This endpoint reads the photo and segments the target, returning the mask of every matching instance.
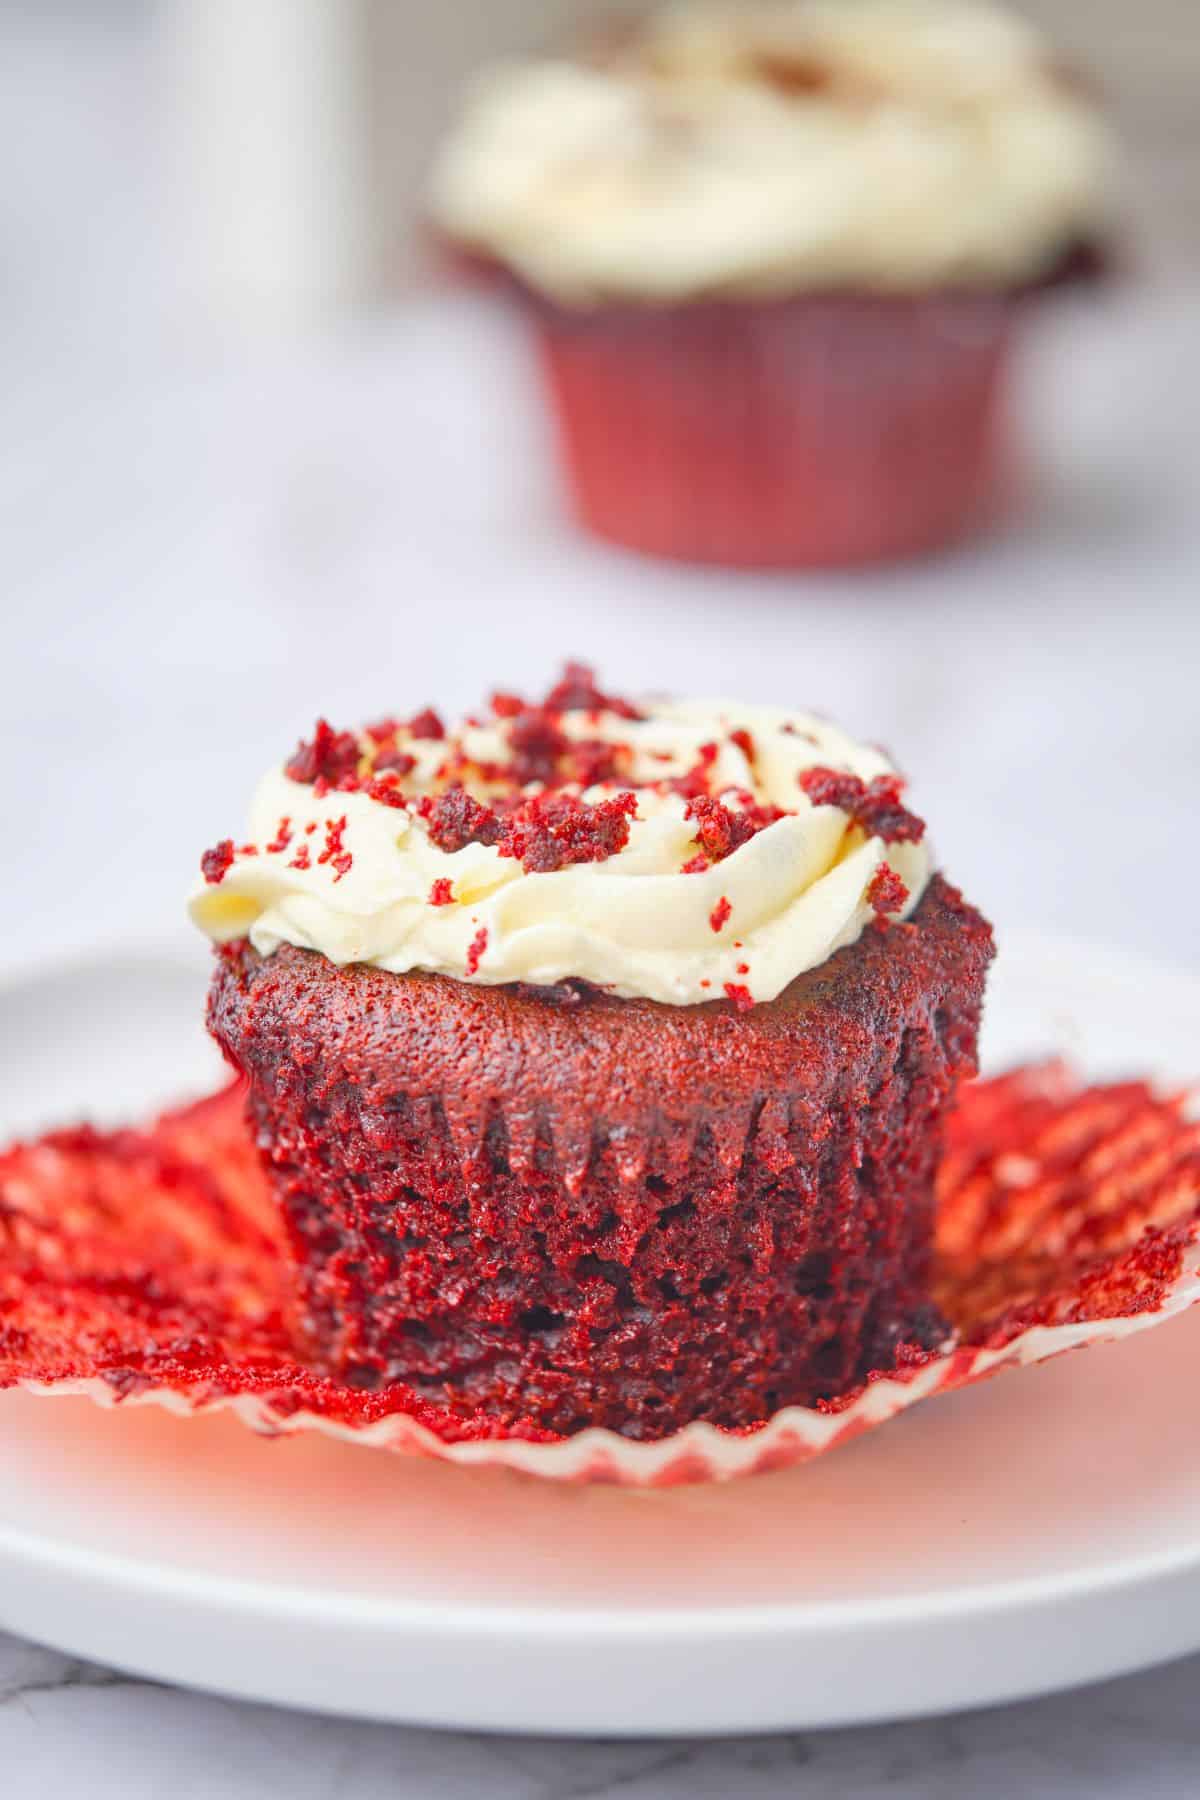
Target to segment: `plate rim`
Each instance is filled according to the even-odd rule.
[[[932,1599],[918,1593],[876,1597],[873,1601],[761,1602],[753,1605],[610,1609],[511,1605],[477,1606],[470,1602],[439,1603],[349,1595],[335,1588],[319,1590],[192,1571],[159,1560],[138,1561],[112,1553],[33,1536],[0,1520],[0,1556],[32,1548],[25,1558],[64,1573],[84,1574],[141,1588],[147,1595],[177,1588],[196,1598],[250,1606],[259,1614],[275,1605],[282,1623],[318,1608],[324,1618],[337,1613],[340,1625],[370,1621],[441,1630],[446,1636],[483,1631],[508,1636],[515,1630],[543,1638],[578,1634],[641,1637],[647,1618],[672,1635],[694,1635],[699,1620],[715,1618],[730,1630],[761,1635],[792,1630],[803,1623],[859,1629],[872,1624],[902,1625],[919,1622],[950,1622],[966,1614],[997,1613],[1103,1595],[1200,1570],[1200,1521],[1194,1546],[1132,1557],[1092,1570],[959,1585]],[[536,1480],[504,1470],[454,1469],[460,1479]],[[673,1490],[633,1490],[634,1504],[670,1504]],[[83,1407],[93,1405],[82,1395],[65,1395]],[[769,1474],[739,1478],[743,1480],[771,1480]],[[1195,1630],[1200,1644],[1200,1617]]]

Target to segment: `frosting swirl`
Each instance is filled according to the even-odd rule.
[[[479,76],[433,172],[430,204],[439,226],[460,242],[499,258],[535,287],[569,303],[619,297],[663,301],[714,293],[770,295],[846,284],[902,293],[942,285],[994,285],[1036,279],[1075,240],[1103,225],[1110,158],[1107,131],[1095,106],[1056,72],[1048,46],[1031,25],[982,0],[760,0],[759,4],[669,6],[601,60],[532,60],[499,65]]]
[[[551,985],[578,978],[620,995],[687,1005],[727,996],[740,1006],[774,998],[795,977],[855,940],[873,918],[906,914],[917,903],[931,871],[922,825],[900,804],[900,782],[887,758],[810,715],[759,706],[653,701],[636,710],[592,692],[592,704],[526,706],[506,696],[447,735],[434,715],[347,734],[320,727],[317,738],[263,778],[252,804],[247,843],[227,841],[206,853],[189,908],[194,921],[217,943],[246,936],[265,955],[284,942],[317,951],[336,964],[367,963],[398,973],[419,969],[473,982]]]

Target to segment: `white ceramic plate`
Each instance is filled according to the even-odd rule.
[[[153,1409],[103,1414],[85,1401],[0,1395],[0,1626],[136,1673],[305,1708],[478,1729],[637,1735],[800,1728],[946,1710],[1023,1696],[1132,1669],[1200,1646],[1200,1425],[1195,1420],[1193,1367],[1200,1352],[1200,1312],[1138,1337],[932,1402],[815,1465],[731,1484],[653,1492],[569,1487],[396,1457],[318,1438],[262,1441],[229,1416],[184,1421]],[[0,1096],[0,1135],[86,1114],[107,1119],[206,1087],[218,1071],[199,1029],[205,960],[127,952],[8,980],[0,991],[0,1038],[10,1049]],[[1004,943],[993,986],[987,1046],[991,1063],[1063,1047],[1100,1074],[1149,1070],[1176,1078],[1200,1071],[1200,984],[1191,978],[1069,943],[1023,938]]]

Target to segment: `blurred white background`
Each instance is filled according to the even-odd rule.
[[[566,653],[596,660],[612,682],[727,691],[816,706],[887,742],[910,772],[947,867],[999,922],[1036,922],[1200,963],[1190,904],[1200,878],[1196,833],[1200,555],[1200,329],[1200,39],[1193,0],[1039,0],[1034,8],[1106,83],[1129,143],[1136,278],[1106,296],[1055,304],[1033,331],[1017,398],[1039,479],[1026,515],[993,541],[933,563],[856,576],[763,578],[659,568],[580,541],[562,517],[519,333],[490,301],[437,288],[412,227],[419,174],[460,72],[494,48],[546,40],[597,8],[546,0],[420,6],[416,0],[9,0],[0,10],[0,525],[5,579],[0,788],[6,823],[0,917],[2,953],[21,959],[116,931],[183,933],[181,903],[202,847],[239,826],[251,781],[324,711],[336,722],[431,701],[463,706],[493,685],[538,687]]]

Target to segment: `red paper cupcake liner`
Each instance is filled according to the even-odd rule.
[[[747,567],[857,564],[927,552],[981,525],[1000,507],[1007,469],[1000,395],[1017,301],[1012,295],[963,293],[917,298],[844,294],[771,301],[725,300],[656,307],[613,306],[571,310],[528,294],[577,515],[589,530],[620,545],[665,558]]]
[[[1200,1127],[1183,1096],[1159,1096],[1141,1081],[1083,1089],[1057,1067],[1024,1071],[967,1089],[951,1128],[938,1186],[936,1299],[956,1329],[944,1349],[881,1373],[818,1409],[786,1408],[760,1427],[732,1433],[699,1422],[651,1444],[592,1428],[568,1439],[520,1425],[499,1435],[494,1421],[451,1416],[401,1386],[368,1393],[316,1375],[299,1361],[290,1326],[292,1297],[273,1204],[234,1088],[164,1117],[147,1130],[57,1132],[0,1156],[0,1385],[49,1394],[86,1394],[105,1405],[155,1403],[183,1413],[230,1408],[256,1429],[275,1434],[315,1429],[353,1442],[473,1464],[496,1464],[550,1478],[663,1486],[782,1468],[830,1450],[924,1399],[997,1372],[1150,1326],[1190,1306],[1200,1293]]]

